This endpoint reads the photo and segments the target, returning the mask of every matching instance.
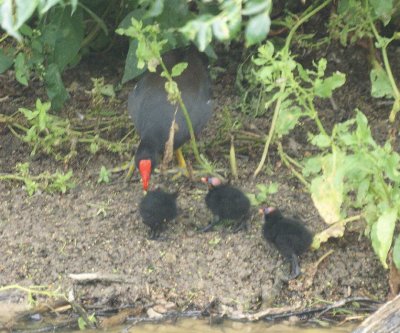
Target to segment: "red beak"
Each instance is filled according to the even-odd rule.
[[[152,170],[151,160],[140,160],[139,165],[139,169],[141,176],[143,189],[144,189],[146,192],[148,188],[151,175],[151,168]]]

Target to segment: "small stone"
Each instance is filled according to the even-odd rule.
[[[149,308],[147,311],[147,314],[150,319],[160,319],[164,316],[160,313],[156,312],[153,308]]]
[[[153,308],[154,311],[160,314],[164,314],[168,311],[165,307],[164,305],[160,304],[156,305]]]
[[[164,305],[165,307],[168,311],[174,310],[178,307],[177,306],[174,302],[168,302]]]

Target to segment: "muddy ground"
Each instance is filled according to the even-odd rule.
[[[119,167],[130,159],[129,153],[116,154],[105,151],[92,155],[83,147],[78,147],[78,156],[70,161],[68,167],[73,168],[76,187],[64,194],[37,193],[30,197],[20,183],[0,181],[0,286],[13,284],[49,286],[67,292],[74,289],[76,299],[99,308],[162,304],[181,310],[203,308],[213,300],[217,300],[231,310],[248,311],[256,310],[265,305],[276,294],[271,306],[279,307],[291,305],[303,309],[322,301],[333,301],[352,296],[364,296],[384,301],[388,293],[387,273],[382,267],[372,249],[369,240],[363,236],[362,223],[355,223],[342,239],[329,241],[318,250],[301,255],[302,275],[296,282],[274,286],[278,269],[288,270],[281,257],[275,249],[265,243],[261,235],[262,222],[257,213],[258,207],[253,207],[253,215],[247,232],[231,233],[222,228],[210,233],[197,233],[198,229],[208,223],[210,216],[203,201],[207,190],[203,184],[183,178],[173,180],[171,176],[154,175],[152,182],[170,190],[180,188],[178,203],[181,212],[177,220],[168,226],[164,241],[147,240],[148,229],[139,218],[138,204],[143,195],[137,174],[128,183],[124,181],[125,173],[114,173],[109,184],[97,184],[98,173],[102,165],[111,168]],[[369,69],[366,50],[356,47],[344,49],[336,45],[322,51],[318,56],[328,57],[330,71],[339,70],[347,74],[347,85],[334,94],[337,111],[329,101],[317,102],[325,125],[350,118],[356,105],[366,113],[377,137],[385,138],[387,133],[387,120],[390,106],[370,98]],[[277,205],[288,215],[301,217],[312,231],[318,232],[324,229],[324,224],[302,186],[280,162],[273,146],[264,172],[255,180],[251,176],[256,167],[262,152],[262,144],[239,143],[241,150],[238,156],[239,180],[231,182],[245,190],[254,194],[257,184],[279,183],[279,191],[270,198],[268,205]],[[220,132],[224,119],[223,110],[229,110],[247,131],[266,133],[269,127],[271,112],[256,119],[239,111],[240,97],[235,85],[235,71],[240,61],[240,53],[222,51],[217,62],[213,64],[215,115],[201,137],[203,154],[229,177],[229,145],[212,144]],[[70,88],[71,98],[61,115],[77,118],[77,114],[85,115],[91,107],[91,97],[86,92],[92,88],[90,78],[104,76],[107,83],[118,83],[124,66],[123,57],[110,61],[107,55],[102,58],[90,59],[65,74],[66,85]],[[16,163],[30,161],[33,172],[63,170],[64,164],[45,154],[30,156],[31,148],[13,135],[4,124],[0,124],[0,172],[13,172]],[[37,97],[45,98],[45,91],[39,81],[24,89],[13,80],[13,73],[8,72],[0,76],[0,98],[1,112],[10,116],[21,107],[32,108]],[[295,131],[285,143],[285,148],[292,157],[301,158],[309,148],[305,128]],[[110,282],[102,281],[81,284],[71,279],[68,274],[91,273],[117,274],[123,281]],[[117,100],[107,105],[119,114],[126,114],[127,96],[134,83],[127,83],[117,94]],[[121,138],[133,128],[128,123],[126,127],[107,134],[115,139]],[[331,254],[320,263],[313,280],[310,275],[319,258],[332,249]],[[314,55],[303,61],[307,65]]]

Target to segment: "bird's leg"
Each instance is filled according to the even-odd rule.
[[[243,230],[247,231],[248,229],[247,220],[247,216],[243,216],[238,222],[235,226],[233,233],[236,233],[242,230]]]
[[[183,155],[182,150],[183,149],[179,148],[175,151],[176,159],[177,159],[179,168],[184,171],[182,172],[187,178],[189,175],[189,174],[186,162]]]
[[[297,278],[301,273],[299,262],[297,255],[294,253],[292,253],[292,254],[289,260],[290,260],[291,266],[291,272],[289,276],[288,275],[288,280],[292,280]]]
[[[154,228],[156,227],[152,228],[151,227],[149,234],[149,240],[156,240],[158,237],[158,228]]]
[[[206,228],[201,229],[201,232],[207,232],[211,230],[214,226],[220,222],[220,219],[218,215],[214,215],[212,221],[211,219],[210,224],[205,227]]]

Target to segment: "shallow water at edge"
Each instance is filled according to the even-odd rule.
[[[237,333],[237,332],[244,333],[349,333],[354,329],[356,325],[349,325],[325,328],[306,328],[281,324],[272,324],[264,322],[250,323],[235,322],[226,320],[223,324],[215,325],[210,325],[207,320],[201,319],[182,319],[173,324],[169,323],[159,323],[161,324],[147,323],[139,324],[132,326],[127,325],[105,330],[101,330],[101,332],[112,333],[181,333]]]

